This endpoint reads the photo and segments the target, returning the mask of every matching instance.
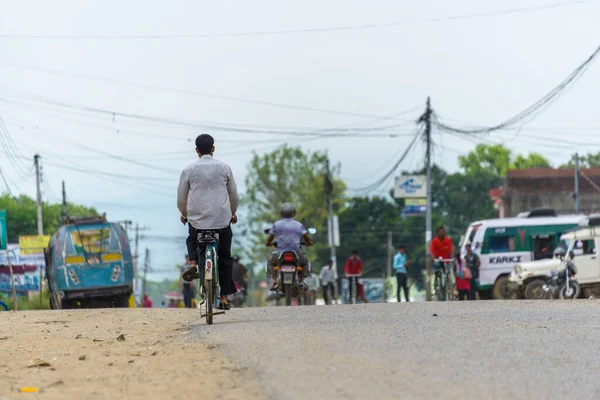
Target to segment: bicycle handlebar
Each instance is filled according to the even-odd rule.
[[[363,275],[361,274],[345,274],[346,277],[360,277]]]
[[[434,261],[438,261],[446,263],[454,262],[455,260],[455,258],[450,258],[452,259],[434,259]]]

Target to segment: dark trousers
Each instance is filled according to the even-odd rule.
[[[335,300],[336,296],[334,283],[329,283],[326,285],[322,285],[323,298],[325,302],[325,304],[327,304],[331,301]],[[331,293],[331,297],[330,299],[330,295]]]
[[[219,230],[215,230],[219,233],[219,240],[217,248],[218,258],[218,275],[221,292],[221,296],[227,296],[237,292],[232,278],[233,264],[233,259],[231,255],[232,233],[231,226]],[[197,242],[197,235],[198,231],[189,223],[189,235],[186,241],[188,252],[189,261],[195,261],[200,266],[198,250],[199,246]],[[203,262],[204,255],[202,251],[201,257]],[[203,273],[202,268],[199,268],[201,274]]]
[[[401,303],[401,289],[405,290],[404,291],[405,297],[406,302],[409,302],[409,292],[407,274],[405,273],[398,273],[396,274],[397,282],[397,301]]]
[[[469,300],[476,300],[477,298],[477,288],[476,279],[474,278],[472,279],[471,280],[471,285],[469,293]]]
[[[459,296],[459,300],[463,301],[464,300],[469,300],[470,298],[470,290],[464,290],[460,289],[462,290],[458,290]]]
[[[193,289],[191,284],[187,283],[184,283],[182,292],[184,300],[184,304],[186,308],[192,308],[192,300],[194,296],[194,289]]]
[[[353,282],[355,286],[355,295],[357,300],[360,296],[359,289],[359,278],[357,277],[348,277],[348,303],[352,303],[352,294],[353,296],[352,288]]]

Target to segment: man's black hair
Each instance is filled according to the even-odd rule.
[[[404,245],[399,245],[398,247],[399,251],[401,249],[405,250],[406,249]]]
[[[439,226],[437,229],[438,234],[440,230],[445,230],[445,228],[442,224],[442,226]]]
[[[358,250],[355,250],[351,253],[354,254],[358,254]]]
[[[200,154],[203,155],[210,154],[214,145],[214,141],[213,137],[207,134],[201,134],[196,138],[195,143],[197,149]]]

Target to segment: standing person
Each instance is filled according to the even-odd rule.
[[[305,279],[305,282],[307,286],[307,294],[306,299],[307,297],[306,305],[316,305],[316,299],[319,286],[319,277],[314,273],[309,266],[308,275]]]
[[[231,255],[232,233],[231,224],[237,222],[238,195],[237,188],[231,169],[228,165],[213,158],[214,150],[214,139],[208,133],[197,136],[195,143],[199,159],[184,169],[181,175],[177,193],[177,205],[181,215],[180,221],[184,224],[189,222],[189,235],[186,241],[190,263],[190,268],[184,273],[183,280],[190,281],[200,278],[198,267],[198,253],[197,236],[199,230],[215,230],[219,233],[218,256],[218,268],[221,300],[218,308],[228,310],[230,307],[227,296],[237,292],[232,277],[233,260]]]
[[[395,270],[396,274],[397,282],[397,300],[399,304],[401,301],[401,290],[404,289],[405,298],[406,302],[409,302],[409,292],[407,274],[407,267],[410,263],[407,256],[405,246],[401,244],[398,248],[398,251],[394,258],[394,262],[393,266]]]
[[[195,295],[195,286],[193,281],[189,282],[184,280],[183,276],[185,272],[189,269],[190,265],[189,257],[186,254],[185,259],[185,264],[182,266],[180,276],[180,287],[182,295],[184,300],[184,304],[186,308],[192,308],[192,300]]]
[[[356,285],[357,295],[359,288],[359,276],[362,275],[364,268],[363,260],[359,256],[358,250],[354,250],[351,256],[347,259],[344,270],[348,280],[349,296],[348,298],[350,303],[352,295],[351,290],[353,283]],[[357,276],[347,276],[349,275],[359,275]],[[367,300],[363,297],[363,301]]]
[[[152,308],[152,302],[147,294],[146,293],[143,297],[143,308]]]
[[[328,265],[322,268],[320,274],[320,278],[323,296],[326,305],[330,304],[331,301],[337,301],[336,290],[336,283],[338,279],[338,275],[336,269],[334,268],[334,264],[333,260],[329,260]]]
[[[469,296],[471,286],[470,281],[465,275],[465,269],[468,268],[465,264],[467,264],[461,258],[460,252],[458,250],[455,254],[454,268],[456,289],[458,290],[459,301],[469,300],[470,294]]]
[[[467,266],[470,270],[472,276],[470,284],[469,300],[477,300],[477,285],[479,278],[479,273],[481,262],[480,258],[477,254],[473,252],[470,243],[465,246],[466,253],[465,258],[465,262]]]

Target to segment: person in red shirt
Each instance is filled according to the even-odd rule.
[[[454,269],[456,289],[458,290],[458,294],[459,300],[469,300],[470,298],[471,284],[470,280],[465,275],[464,270],[469,267],[466,265],[466,261],[461,259],[460,251],[457,251],[455,255]]]
[[[430,250],[434,261],[433,266],[434,270],[438,270],[442,269],[443,265],[440,259],[451,259],[453,254],[453,246],[451,238],[446,235],[444,227],[440,226],[437,231],[437,236],[431,241]]]
[[[361,290],[361,285],[359,281],[359,276],[362,275],[364,268],[363,260],[360,258],[357,250],[352,252],[352,256],[347,259],[345,266],[345,275],[347,276],[349,285],[348,287],[351,288],[354,281],[357,289],[357,295],[361,297],[363,302],[366,303],[368,302],[364,295],[364,290]],[[351,276],[353,275],[359,275],[357,276]]]

